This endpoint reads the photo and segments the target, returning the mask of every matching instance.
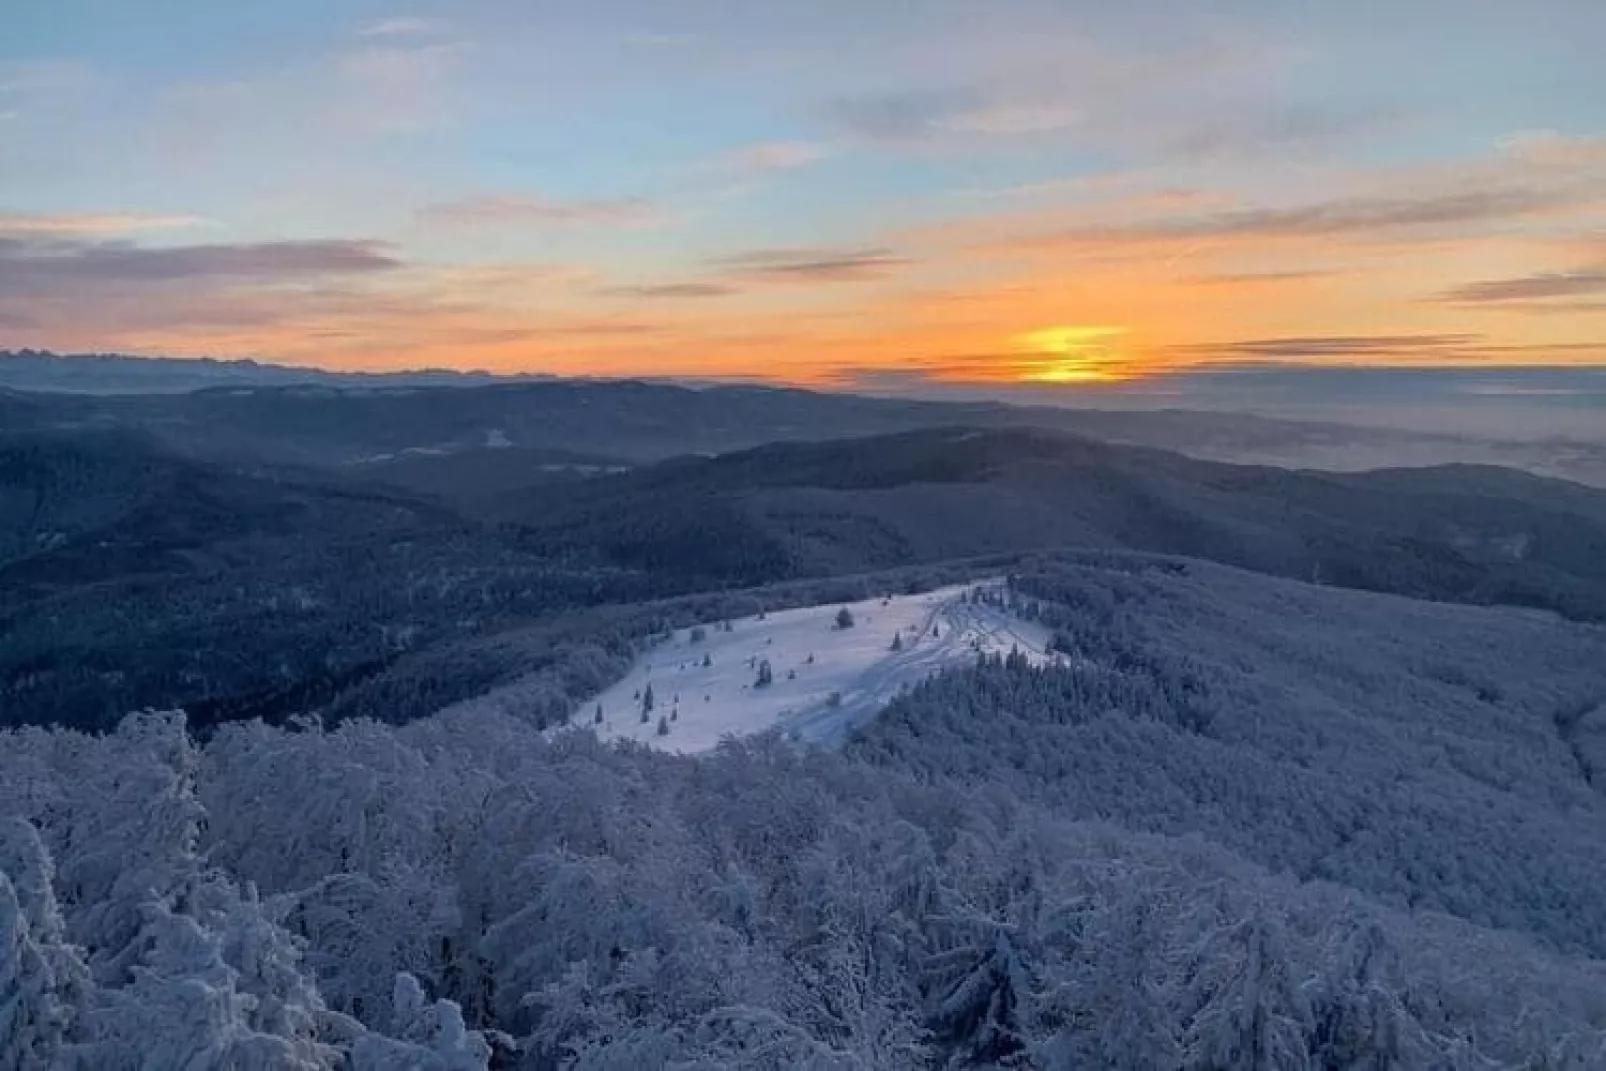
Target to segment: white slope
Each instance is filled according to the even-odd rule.
[[[1043,626],[1014,617],[1001,608],[1001,584],[990,581],[846,604],[855,626],[836,628],[840,603],[794,609],[704,626],[705,638],[694,640],[690,629],[680,630],[637,662],[624,679],[580,707],[572,724],[595,729],[603,739],[629,738],[672,753],[709,751],[725,737],[750,735],[778,727],[797,739],[819,743],[838,742],[851,728],[877,713],[902,690],[942,669],[974,659],[978,653],[1008,653],[1013,647],[1037,664],[1048,659],[1049,632]],[[758,666],[768,659],[774,680],[766,687],[757,686]],[[650,684],[656,703],[643,721],[643,698]],[[660,734],[660,719],[667,719],[668,733]],[[901,650],[893,650],[894,636],[901,637]]]

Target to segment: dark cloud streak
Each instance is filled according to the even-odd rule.
[[[509,194],[474,196],[427,206],[417,214],[421,222],[432,225],[459,226],[488,226],[525,224],[575,226],[621,226],[649,222],[659,219],[662,214],[654,204],[641,198],[597,198],[563,201],[535,195]]]
[[[1606,292],[1606,267],[1576,271],[1539,273],[1520,277],[1473,282],[1438,294],[1437,300],[1457,304],[1496,304],[1510,302],[1529,302],[1552,298],[1572,298]]]
[[[628,297],[648,299],[689,300],[712,299],[735,295],[741,292],[739,288],[728,284],[699,282],[670,283],[607,287],[599,292],[609,296]]]
[[[883,278],[913,261],[882,248],[858,249],[790,249],[756,250],[717,259],[715,263],[735,277],[755,281],[788,282],[818,282],[822,283],[871,281]]]
[[[1581,191],[1570,188],[1547,189],[1514,187],[1403,197],[1355,197],[1284,208],[1257,208],[1111,224],[1093,224],[1060,229],[1044,235],[1029,235],[1003,244],[1047,247],[1084,242],[1145,242],[1240,237],[1331,237],[1395,231],[1415,228],[1495,222],[1535,215],[1579,204]]]
[[[21,292],[64,285],[106,283],[143,283],[212,278],[285,280],[383,272],[403,267],[382,242],[354,240],[317,240],[162,247],[146,247],[116,242],[35,241],[0,238],[0,288]]]
[[[1472,334],[1405,334],[1401,335],[1287,337],[1186,345],[1171,348],[1170,353],[1195,357],[1248,361],[1296,361],[1314,359],[1342,359],[1419,354],[1454,355],[1473,349],[1483,340],[1483,336]]]
[[[1237,111],[1187,130],[1163,146],[1172,152],[1194,159],[1213,159],[1255,155],[1270,151],[1335,144],[1371,131],[1395,117],[1384,110],[1343,112],[1315,105],[1292,105]]]

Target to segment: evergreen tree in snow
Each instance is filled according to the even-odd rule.
[[[1312,1007],[1313,1054],[1319,1066],[1334,1071],[1400,1071],[1433,1063],[1432,1047],[1425,1031],[1405,1006],[1402,996],[1405,990],[1398,950],[1377,920],[1353,916],[1340,919],[1333,929],[1319,975],[1307,988]]]
[[[1189,1013],[1183,1041],[1185,1067],[1192,1071],[1303,1071],[1311,1066],[1308,1041],[1312,1019],[1306,994],[1286,953],[1281,922],[1262,905],[1256,904],[1237,918],[1211,928],[1197,948],[1195,966],[1184,982],[1183,995]]]
[[[88,970],[77,949],[63,942],[63,925],[51,885],[52,865],[35,829],[21,818],[0,819],[0,1068],[52,1068],[66,1063],[66,1045],[92,992]]]
[[[175,914],[158,901],[145,907],[146,954],[130,970],[133,979],[126,985],[104,990],[87,1020],[86,1064],[109,1071],[161,1068],[236,1068],[242,1071],[317,1071],[339,1067],[340,1052],[311,1040],[259,1032],[249,1022],[258,1001],[237,989],[238,973],[224,962],[221,940],[189,915]]]
[[[949,1066],[993,1065],[1018,1055],[1026,1047],[1021,1028],[1021,1003],[1029,986],[1029,975],[1017,945],[1015,926],[976,915],[962,914],[933,918],[938,944],[922,963],[919,985],[927,1001],[928,1021],[937,1039],[950,1054]]]
[[[68,936],[89,950],[91,970],[100,984],[117,986],[128,979],[128,971],[144,954],[150,906],[182,904],[200,879],[202,868],[197,848],[206,815],[194,791],[198,756],[185,728],[182,713],[132,715],[121,724],[115,737],[125,756],[119,768],[97,773],[105,779],[104,793],[96,802],[103,827],[93,842],[63,857],[59,867],[62,884],[87,906],[69,919]]]
[[[1033,1052],[1044,1067],[1095,1067],[1112,1071],[1145,1071],[1180,1068],[1182,1056],[1163,983],[1162,912],[1168,915],[1175,909],[1141,893],[1127,901],[1079,913],[1080,953],[1068,972],[1050,984],[1042,995],[1039,1017],[1053,1031]]]
[[[484,1071],[492,1057],[492,1045],[483,1032],[466,1029],[459,1006],[448,1000],[429,1001],[416,978],[403,972],[395,980],[388,1036],[369,1034],[357,1040],[351,1051],[351,1071]]]

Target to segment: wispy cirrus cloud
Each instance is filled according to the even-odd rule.
[[[932,89],[913,89],[843,97],[828,103],[821,109],[821,117],[844,133],[868,141],[897,143],[924,140],[935,135],[956,118],[980,108],[983,103],[978,90],[968,87],[948,87]]]
[[[672,282],[668,283],[614,286],[603,288],[600,292],[608,296],[640,298],[640,299],[693,300],[713,299],[736,295],[741,292],[740,288],[728,284],[712,282]]]
[[[1263,185],[1193,184],[1157,192],[1155,183],[1176,173],[1149,169],[963,192],[984,199],[1041,198],[1041,207],[961,217],[904,232],[902,240],[1004,255],[1013,253],[1127,255],[1155,246],[1214,254],[1307,247],[1324,240],[1359,246],[1403,246],[1558,233],[1558,228],[1588,231],[1606,214],[1606,139],[1543,137],[1502,145],[1493,153],[1440,162],[1374,169],[1331,169],[1317,177],[1307,163],[1267,164],[1289,177],[1280,189],[1270,176]],[[1310,191],[1297,199],[1288,192],[1307,187]]]
[[[819,112],[828,123],[849,137],[865,141],[890,144],[913,144],[953,136],[1003,136],[1035,134],[1065,129],[1081,120],[1082,111],[1062,101],[1029,94],[1010,93],[973,86],[954,86],[937,88],[896,90],[841,97],[824,105]]]
[[[1340,108],[1307,103],[1256,107],[1232,111],[1194,121],[1159,139],[1161,149],[1184,159],[1241,159],[1273,152],[1310,149],[1337,144],[1390,127],[1399,126],[1402,117],[1392,110],[1377,108]]]
[[[403,38],[436,36],[446,31],[446,24],[440,19],[418,16],[394,16],[373,21],[361,27],[357,32],[359,36],[369,38]]]
[[[1524,276],[1478,281],[1451,288],[1440,293],[1435,300],[1455,304],[1476,305],[1542,301],[1557,298],[1573,298],[1606,292],[1606,266],[1572,271],[1539,272]]]
[[[0,212],[0,235],[25,235],[73,237],[113,235],[141,231],[172,229],[196,226],[207,222],[202,217],[191,215],[167,215],[132,213],[35,214],[29,213]]]
[[[1448,357],[1468,355],[1485,340],[1483,335],[1463,333],[1418,333],[1412,334],[1286,337],[1236,340],[1222,343],[1186,344],[1169,347],[1169,353],[1194,359],[1210,359],[1242,362],[1331,360],[1350,361],[1361,359],[1374,360],[1392,358]]]
[[[755,282],[788,283],[841,283],[880,280],[913,262],[885,248],[797,248],[754,250],[718,258],[712,262],[734,278]]]
[[[1189,278],[1185,281],[1193,285],[1223,287],[1272,285],[1290,283],[1299,283],[1337,277],[1347,273],[1339,269],[1293,269],[1277,271],[1242,272],[1221,272],[1202,274]]]
[[[1282,207],[1254,207],[1206,213],[1167,216],[1112,223],[1088,223],[1021,238],[1021,244],[1055,245],[1079,242],[1141,242],[1240,237],[1285,238],[1322,238],[1408,231],[1412,229],[1480,224],[1532,217],[1579,206],[1587,198],[1606,196],[1577,189],[1551,189],[1510,186],[1466,191],[1442,191],[1394,196],[1356,196]]]
[[[664,212],[650,201],[640,198],[604,198],[564,200],[529,194],[486,194],[428,205],[417,213],[420,221],[427,224],[453,226],[533,225],[542,226],[626,226],[655,222],[664,219]]]
[[[914,262],[885,248],[813,248],[755,249],[713,258],[706,263],[715,271],[710,277],[643,284],[601,287],[597,292],[605,296],[657,300],[706,300],[735,296],[758,287],[852,284],[880,281]]]
[[[829,154],[828,148],[822,144],[800,141],[768,141],[735,148],[715,156],[705,166],[706,170],[739,177],[769,174],[793,170],[810,165],[826,158]]]

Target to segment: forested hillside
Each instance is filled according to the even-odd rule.
[[[1598,904],[1603,804],[1576,746],[1602,688],[1599,629],[1520,611],[1437,606],[1258,577],[1196,562],[1082,554],[1021,570],[1014,596],[1060,630],[1072,664],[1043,672],[1004,659],[961,671],[913,692],[840,754],[759,739],[696,760],[600,745],[586,733],[551,738],[517,716],[462,712],[392,728],[370,723],[224,726],[198,746],[175,717],[135,717],[105,738],[37,728],[0,735],[0,812],[17,817],[0,842],[0,931],[16,952],[0,975],[0,1063],[132,1067],[128,1038],[172,1065],[423,1067],[547,1067],[1064,1068],[1591,1068],[1606,1065],[1606,978]]]
[[[1499,469],[1453,468],[1341,475],[1229,466],[1043,431],[954,429],[812,444],[782,444],[710,458],[682,458],[615,474],[605,458],[507,448],[483,449],[509,462],[463,482],[454,455],[417,455],[340,470],[263,468],[176,456],[131,431],[0,436],[0,724],[57,722],[105,729],[130,709],[184,707],[201,723],[312,712],[408,720],[473,695],[521,671],[502,637],[532,630],[567,635],[582,679],[628,653],[652,628],[622,609],[644,602],[747,590],[759,598],[778,582],[859,578],[862,598],[892,569],[989,557],[1006,565],[1023,554],[1070,546],[1144,549],[1196,556],[1296,578],[1452,601],[1529,604],[1585,620],[1606,617],[1606,492]]]
[[[0,439],[0,724],[63,722],[85,728],[109,728],[130,709],[185,706],[207,718],[291,713],[318,708],[406,654],[497,631],[565,608],[639,595],[640,583],[627,577],[611,592],[609,571],[590,566],[578,571],[518,551],[497,533],[434,503],[380,487],[358,487],[295,474],[255,474],[163,455],[131,436]]]
[[[1030,569],[1016,577],[1015,592],[1056,629],[1070,668],[1040,670],[995,662],[920,686],[863,729],[848,750],[869,761],[963,784],[1001,786],[1062,813],[1156,833],[1201,835],[1277,872],[1352,886],[1395,906],[1446,912],[1485,925],[1535,932],[1564,948],[1606,958],[1606,844],[1598,834],[1606,820],[1606,629],[1565,625],[1547,617],[1479,611],[1266,580],[1198,562],[1071,556]]]
[[[617,457],[636,465],[682,455],[732,452],[772,443],[873,436],[940,427],[1049,428],[1122,444],[1144,445],[1224,462],[1351,470],[1394,464],[1428,465],[1461,462],[1503,465],[1606,487],[1606,443],[1600,435],[1517,440],[1271,418],[1240,412],[1106,409],[863,396],[768,386],[513,377],[427,372],[367,376],[236,362],[166,361],[100,355],[91,357],[10,356],[0,355],[0,429],[61,432],[95,428],[142,432],[154,436],[165,449],[193,458],[252,464],[336,468],[412,452],[432,456],[478,453],[487,446]],[[457,470],[472,483],[472,465]]]
[[[524,545],[552,554],[647,572],[664,584],[753,584],[780,575],[804,576],[870,570],[907,562],[1077,546],[1140,549],[1205,558],[1298,579],[1454,601],[1535,605],[1585,619],[1606,619],[1606,492],[1499,469],[1461,467],[1338,474],[1226,465],[1040,430],[940,429],[867,439],[769,446],[710,459],[684,459],[580,484],[557,496],[545,488],[500,500],[496,512],[524,529]]]

